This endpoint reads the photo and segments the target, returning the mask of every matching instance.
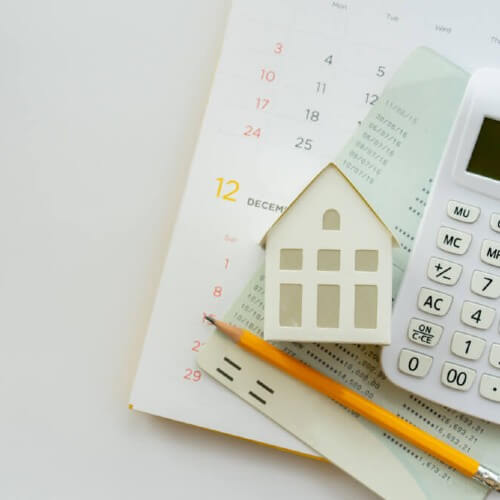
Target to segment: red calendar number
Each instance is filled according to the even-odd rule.
[[[186,368],[185,370],[184,379],[189,381],[196,382],[200,381],[202,374],[200,370],[194,370],[190,368]]]
[[[245,130],[243,134],[244,136],[251,137],[260,138],[261,134],[261,129],[259,128],[254,128],[254,127],[250,125],[246,125],[245,128]]]
[[[275,45],[274,52],[275,54],[279,54],[283,53],[283,49],[284,47],[282,43],[281,42],[277,42]]]
[[[276,75],[274,71],[263,68],[261,69],[260,78],[261,80],[269,82],[269,83],[274,81],[276,77]]]
[[[224,268],[227,269],[229,268],[229,260],[230,259],[226,258],[224,260]]]
[[[256,100],[256,109],[261,110],[263,110],[267,108],[267,107],[270,103],[270,99],[266,98],[257,97]]]
[[[216,297],[220,297],[222,294],[223,288],[220,286],[215,286],[213,290],[213,296]]]
[[[192,348],[191,350],[195,352],[199,352],[199,348],[204,344],[199,340],[195,340],[194,339]]]

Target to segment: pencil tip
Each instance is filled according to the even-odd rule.
[[[211,324],[216,325],[215,320],[210,316],[205,315],[205,319],[211,323]]]

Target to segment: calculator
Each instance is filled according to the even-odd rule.
[[[443,155],[393,310],[391,345],[383,348],[380,360],[386,376],[395,384],[417,395],[469,415],[500,424],[500,116],[500,70],[482,69],[473,74],[469,81]]]

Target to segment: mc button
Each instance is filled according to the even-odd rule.
[[[438,291],[423,287],[419,292],[418,301],[418,308],[422,311],[437,316],[442,316],[446,315],[450,308],[453,298],[449,295]]]
[[[463,255],[468,249],[471,243],[472,235],[468,233],[466,233],[447,227],[440,227],[437,240],[437,246],[442,250],[446,252],[458,255]]]

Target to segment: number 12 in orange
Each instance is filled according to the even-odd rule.
[[[229,201],[235,202],[236,198],[232,197],[239,189],[239,183],[235,180],[229,180],[225,181],[225,178],[220,177],[215,179],[218,181],[218,186],[216,194],[216,197],[221,198],[224,200]],[[226,189],[224,193],[222,192],[225,184]]]

